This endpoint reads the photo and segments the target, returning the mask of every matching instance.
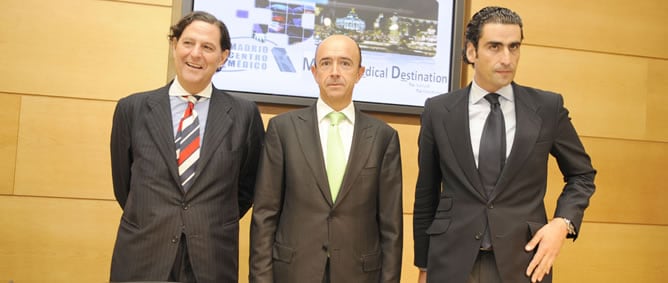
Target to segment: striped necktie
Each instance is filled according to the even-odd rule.
[[[194,96],[190,95],[181,97],[188,102],[187,107],[181,120],[178,127],[175,140],[176,146],[176,152],[178,168],[178,172],[180,177],[180,181],[184,191],[188,190],[192,184],[200,152],[200,133],[199,129],[200,125],[194,106],[197,102],[198,98]]]

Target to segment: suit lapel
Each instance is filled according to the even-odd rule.
[[[361,172],[367,160],[371,150],[375,136],[376,131],[376,127],[370,123],[370,119],[362,114],[356,106],[355,111],[355,119],[356,119],[353,132],[353,138],[346,168],[341,187],[334,206],[336,206],[351,191],[353,183]]]
[[[169,169],[170,174],[174,179],[176,183],[180,183],[178,173],[176,157],[176,147],[174,141],[174,136],[172,126],[172,121],[168,91],[169,83],[168,85],[158,90],[147,98],[148,110],[146,122],[148,130]]]
[[[227,133],[233,124],[233,115],[230,114],[232,110],[232,104],[228,96],[224,94],[221,90],[214,88],[210,101],[204,137],[201,149],[200,159],[199,159],[195,174],[193,186],[191,190],[195,187],[198,176],[200,176],[202,171],[207,167],[207,163],[209,162],[215,151],[223,141]]]
[[[319,133],[319,128],[318,124],[315,104],[298,112],[297,115],[293,116],[293,123],[295,128],[295,132],[305,159],[307,160],[307,164],[313,175],[317,181],[318,187],[324,197],[331,206],[333,203],[327,177],[324,160]]]
[[[470,86],[467,88],[461,89],[451,94],[453,97],[446,103],[443,122],[450,142],[452,151],[457,161],[466,177],[472,185],[471,189],[476,192],[481,199],[486,199],[485,193],[476,167],[470,138],[468,105]]]
[[[513,83],[513,89],[515,101],[516,123],[515,135],[512,147],[509,155],[496,187],[490,198],[492,200],[508,185],[512,177],[516,175],[531,152],[532,152],[540,131],[542,120],[537,113],[540,107],[535,101],[531,94],[524,88]]]

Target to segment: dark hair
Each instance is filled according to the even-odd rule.
[[[473,15],[473,17],[467,25],[465,33],[465,40],[462,55],[465,63],[472,64],[468,59],[466,53],[467,45],[470,41],[476,50],[477,50],[482,31],[484,25],[488,23],[514,24],[519,25],[521,33],[521,39],[523,39],[523,26],[522,21],[519,15],[510,9],[496,6],[490,6],[482,9]]]
[[[168,37],[170,41],[174,40],[178,41],[186,27],[190,25],[193,21],[202,21],[211,24],[215,25],[219,28],[220,32],[220,44],[222,51],[229,50],[231,49],[231,41],[228,29],[224,23],[211,14],[201,11],[194,11],[184,16],[177,24],[176,24],[170,28],[170,33]]]

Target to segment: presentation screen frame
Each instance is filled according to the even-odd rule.
[[[365,74],[355,88],[352,98],[360,109],[366,111],[406,114],[421,114],[425,100],[430,97],[460,88],[462,63],[464,1],[454,0],[362,0],[345,2],[334,0],[253,0],[224,1],[216,0],[181,0],[181,16],[196,10],[207,11],[220,19],[228,26],[233,44],[231,54],[222,70],[214,75],[213,82],[217,87],[237,96],[261,103],[304,106],[313,104],[320,92],[309,68],[314,61],[316,44],[330,34],[342,33],[353,37],[362,49],[362,65],[366,67]]]

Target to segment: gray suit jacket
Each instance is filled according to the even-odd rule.
[[[269,123],[265,145],[259,168],[251,229],[250,282],[273,282],[280,283],[321,282],[329,254],[331,282],[400,282],[402,243],[402,185],[400,147],[397,132],[385,123],[357,110],[351,151],[341,189],[335,202],[331,198],[320,141],[315,106],[275,116]]]
[[[538,229],[548,222],[543,199],[546,191],[548,155],[555,157],[566,183],[558,200],[555,216],[570,218],[578,231],[586,208],[595,189],[594,182],[595,171],[571,122],[560,95],[513,84],[517,124],[512,148],[493,194],[488,198],[480,181],[472,151],[469,128],[468,101],[470,87],[429,99],[425,104],[419,140],[419,172],[415,195],[414,219],[415,263],[418,267],[428,267],[428,282],[447,282],[464,283],[471,270],[479,250],[481,237],[488,221],[497,264],[504,282],[531,282],[524,274],[533,254],[524,251],[524,247]],[[541,282],[551,282],[551,274]]]
[[[123,210],[113,254],[111,269],[111,281],[166,280],[174,262],[181,233],[185,233],[192,267],[199,283],[212,282],[236,282],[238,275],[238,239],[239,219],[251,207],[257,166],[264,134],[262,121],[255,103],[233,97],[217,88],[213,90],[199,162],[192,187],[184,194],[178,178],[172,119],[168,94],[169,84],[159,89],[132,95],[119,100],[115,110],[111,137],[111,154],[114,191],[117,200]]]

